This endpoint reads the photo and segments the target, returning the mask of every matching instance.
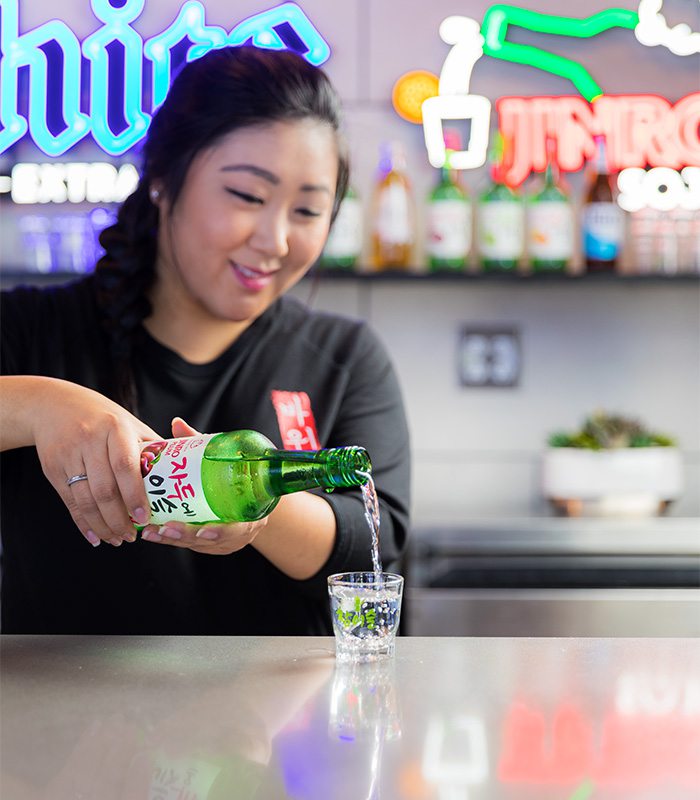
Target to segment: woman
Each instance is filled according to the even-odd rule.
[[[136,536],[132,521],[148,524],[149,508],[138,466],[142,442],[165,437],[250,428],[260,431],[279,445],[364,446],[370,451],[382,517],[381,546],[385,563],[397,559],[404,545],[408,520],[408,436],[398,386],[389,360],[373,334],[360,322],[311,311],[285,295],[318,258],[347,185],[349,166],[339,131],[339,102],[325,74],[295,54],[242,47],[215,50],[182,68],[150,127],[139,186],[121,207],[117,223],[100,237],[106,252],[92,276],[69,286],[45,290],[19,288],[2,296],[2,448],[3,632],[63,633],[320,634],[331,632],[325,581],[331,572],[371,568],[369,532],[359,491],[289,494],[263,522],[197,527],[171,523]]]

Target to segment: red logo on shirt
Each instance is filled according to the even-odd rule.
[[[272,390],[271,397],[276,412],[284,449],[293,450],[316,450],[320,449],[314,416],[308,394],[304,392],[296,392]]]

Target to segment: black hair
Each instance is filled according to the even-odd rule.
[[[338,152],[338,178],[332,216],[334,220],[348,184],[349,166],[346,148],[340,132],[340,101],[325,73],[292,51],[275,51],[246,46],[218,48],[185,65],[177,74],[162,105],[154,115],[143,150],[143,162],[138,188],[122,203],[115,224],[103,231],[99,240],[106,253],[97,263],[94,279],[97,303],[110,350],[115,399],[137,414],[137,394],[131,366],[131,357],[134,335],[151,310],[147,295],[154,281],[159,219],[157,207],[151,202],[149,194],[155,180],[172,207],[176,204],[192,162],[198,154],[232,131],[250,126],[311,118],[328,124],[335,133]]]

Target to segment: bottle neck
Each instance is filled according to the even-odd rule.
[[[544,183],[545,187],[549,188],[556,187],[558,180],[558,176],[555,165],[551,159],[549,159],[546,166],[544,178]]]
[[[595,171],[600,175],[608,175],[609,171],[608,169],[606,143],[601,137],[596,140],[597,146],[596,155],[594,163]]]
[[[367,482],[368,477],[371,473],[371,463],[366,450],[360,447],[344,447],[312,451],[272,450],[268,452],[270,479],[274,486],[276,494],[281,495],[319,487],[329,489],[359,486]]]

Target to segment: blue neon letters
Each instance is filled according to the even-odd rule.
[[[81,43],[64,22],[53,20],[19,35],[18,0],[0,0],[0,154],[28,133],[39,148],[51,157],[61,155],[90,133],[97,144],[110,155],[122,154],[138,142],[146,133],[152,117],[144,108],[144,58],[151,64],[151,113],[162,103],[170,84],[172,50],[186,38],[189,42],[186,57],[188,61],[196,59],[212,48],[248,43],[274,49],[292,49],[300,53],[312,64],[319,65],[328,59],[331,50],[299,6],[289,2],[245,19],[227,33],[222,27],[206,25],[204,6],[197,0],[186,1],[175,20],[166,30],[144,41],[131,24],[142,12],[146,0],[125,0],[119,8],[112,7],[109,0],[90,0],[93,12],[104,25]],[[61,94],[60,111],[64,125],[61,130],[49,124],[48,48],[58,46],[62,55]],[[18,71],[24,67],[29,69],[29,105],[25,120],[18,108]],[[89,114],[81,110],[81,64],[83,57],[90,65]],[[110,120],[110,105],[117,94],[124,99],[119,111],[123,124],[116,126]],[[118,49],[120,53],[119,86],[114,85],[114,63]]]

